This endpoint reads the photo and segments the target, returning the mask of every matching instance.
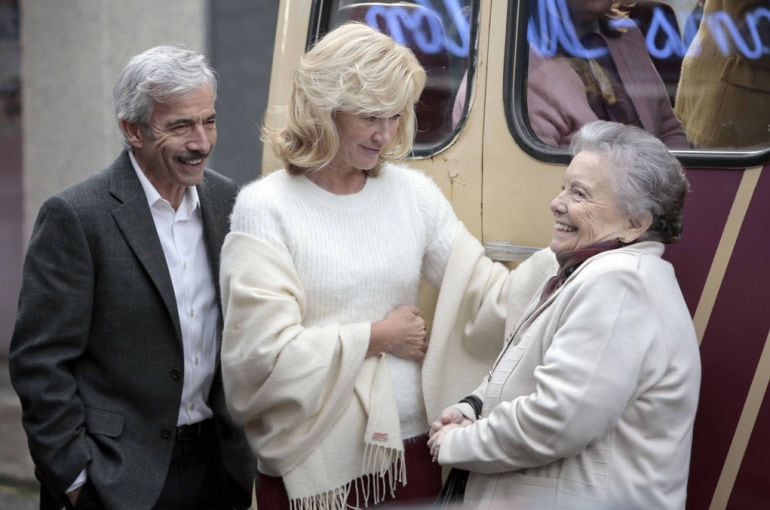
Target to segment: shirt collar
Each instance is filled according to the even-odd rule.
[[[167,200],[162,197],[141,168],[131,149],[128,153],[132,166],[139,180],[144,192],[149,205],[151,208],[160,201],[170,204]],[[199,209],[200,205],[199,196],[196,187],[192,186],[186,188],[182,202],[178,210],[179,212],[186,211],[190,212]]]

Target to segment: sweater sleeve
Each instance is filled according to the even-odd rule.
[[[291,258],[288,236],[282,221],[280,197],[284,196],[275,180],[267,177],[251,183],[242,189],[238,195],[232,212],[230,226],[231,232],[240,232],[267,242],[288,257]]]
[[[629,271],[618,271],[599,276],[579,287],[565,307],[551,344],[544,356],[542,364],[534,372],[537,391],[497,405],[485,418],[468,427],[451,432],[444,440],[439,455],[439,463],[483,473],[496,473],[544,465],[560,459],[576,455],[590,443],[602,438],[614,427],[626,407],[639,391],[637,387],[643,363],[655,335],[655,321],[649,320],[652,310],[643,286],[636,275]]]
[[[427,225],[427,244],[423,259],[422,269],[423,275],[431,285],[437,288],[440,286],[460,224],[447,198],[434,182],[428,176],[420,175],[418,179],[420,183],[417,187],[418,194],[417,198],[421,214]]]

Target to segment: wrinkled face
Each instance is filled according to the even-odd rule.
[[[615,1],[611,0],[566,0],[567,4],[575,22],[580,22],[580,23],[592,21],[599,19],[609,11]]]
[[[336,112],[335,119],[340,139],[340,148],[329,166],[341,170],[369,170],[376,166],[384,148],[388,146],[396,135],[400,120],[400,115],[385,117],[364,116],[346,112]]]
[[[638,238],[639,234],[633,226],[631,219],[619,210],[612,174],[605,157],[593,152],[581,151],[573,159],[565,173],[562,190],[551,202],[550,208],[555,220],[554,231],[550,247],[556,253],[584,248],[605,241],[620,239],[628,243]]]
[[[203,180],[205,164],[215,145],[217,137],[215,103],[214,94],[210,87],[204,86],[199,89],[156,105],[148,128],[138,125],[125,123],[124,128],[137,160],[149,179],[161,195],[173,204],[177,195],[183,194],[185,187],[195,186]]]

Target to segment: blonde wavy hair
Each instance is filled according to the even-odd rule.
[[[416,125],[414,107],[425,85],[426,73],[411,50],[366,25],[354,22],[344,24],[330,32],[302,57],[294,75],[291,97],[285,124],[278,127],[268,126],[267,117],[261,138],[283,161],[288,171],[295,175],[319,170],[329,164],[337,154],[340,144],[339,132],[334,120],[335,112],[346,112],[359,115],[381,117],[401,116],[397,132],[392,141],[382,150],[379,163],[366,174],[376,176],[384,162],[402,159],[411,153]]]

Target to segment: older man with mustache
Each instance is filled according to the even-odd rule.
[[[117,120],[127,147],[107,169],[47,200],[39,212],[26,259],[18,313],[10,354],[11,378],[23,404],[23,420],[41,488],[41,508],[244,508],[249,505],[254,464],[242,430],[231,421],[225,405],[218,360],[222,325],[217,278],[219,256],[237,189],[232,181],[204,167],[216,141],[216,77],[203,56],[180,47],[160,46],[133,57],[116,80],[113,93]]]

